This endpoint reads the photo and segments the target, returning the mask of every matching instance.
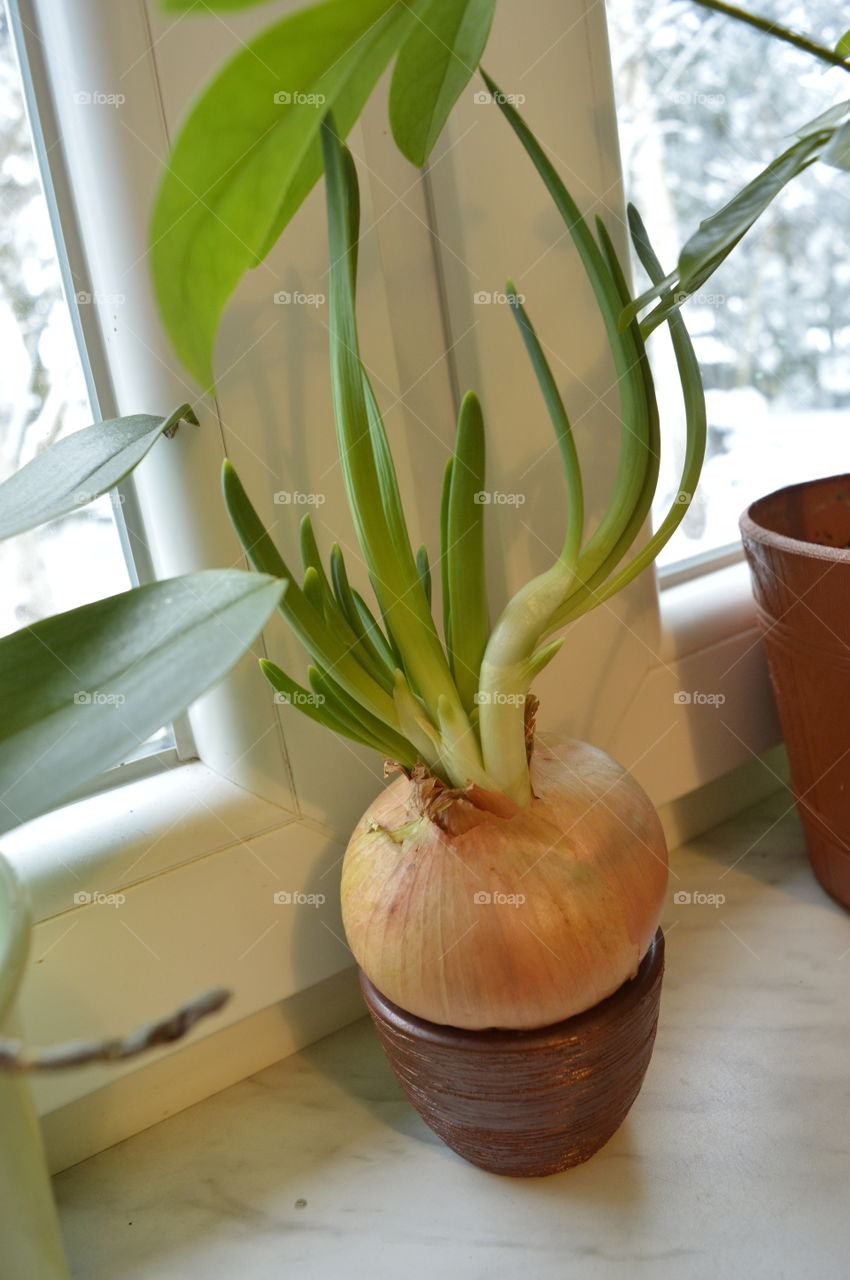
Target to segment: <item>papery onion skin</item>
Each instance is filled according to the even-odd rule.
[[[436,807],[433,779],[426,786],[404,775],[396,780],[370,806],[353,833],[345,857],[342,876],[343,921],[351,951],[370,980],[390,1000],[421,1019],[467,1029],[531,1029],[550,1025],[594,1006],[634,975],[657,929],[667,888],[667,849],[657,813],[642,788],[605,753],[582,742],[538,739],[531,760],[532,802],[522,809],[494,793],[478,793],[478,804],[449,792]],[[504,817],[477,806],[501,802]]]

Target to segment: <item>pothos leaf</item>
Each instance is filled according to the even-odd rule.
[[[496,0],[430,0],[402,46],[396,62],[390,91],[389,112],[393,135],[400,150],[416,166],[424,165],[455,103],[477,68],[490,31]]]
[[[318,137],[324,112],[335,107],[338,131],[343,135],[351,128],[372,88],[414,21],[417,7],[398,0],[327,0],[283,19],[249,42],[221,70],[194,105],[175,142],[156,199],[151,232],[151,261],[160,311],[178,356],[204,387],[212,383],[212,348],[223,307],[246,270],[259,263],[321,173]]]

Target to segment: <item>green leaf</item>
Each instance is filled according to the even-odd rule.
[[[331,547],[330,560],[331,578],[334,596],[344,619],[357,639],[369,655],[370,659],[381,672],[381,682],[388,678],[391,686],[394,682],[394,673],[399,661],[392,653],[375,621],[362,600],[359,605],[355,594],[351,589],[341,548],[336,543]]]
[[[707,426],[705,396],[699,367],[687,329],[679,313],[674,311],[667,318],[684,400],[686,427],[685,453],[678,492],[668,513],[653,535],[632,560],[606,586],[602,594],[603,599],[608,599],[653,561],[681,523],[697,488],[705,454]],[[639,258],[650,279],[656,281],[663,277],[663,269],[653,249],[639,213],[632,204],[627,209],[631,237]]]
[[[420,581],[429,606],[430,607],[432,599],[432,583],[430,565],[427,549],[423,544],[417,551],[416,556],[416,563]]]
[[[356,638],[336,600],[323,564],[309,514],[305,514],[302,518],[299,531],[299,539],[302,564],[305,571],[305,593],[308,577],[317,584],[316,596],[320,610],[327,621],[340,630],[340,634],[352,645],[356,642]]]
[[[440,517],[440,562],[444,641],[447,651],[451,651],[451,617],[448,582],[448,568],[449,564],[447,552],[449,544],[448,523],[448,515],[453,466],[453,456],[449,456],[445,466],[441,496]]]
[[[467,393],[462,402],[459,414],[446,517],[446,543],[444,551],[452,640],[449,654],[452,671],[464,708],[470,713],[474,707],[478,690],[481,661],[490,633],[487,607],[482,493],[485,482],[485,443],[483,418],[479,402],[473,393]]]
[[[413,695],[402,671],[396,671],[395,700],[399,723],[403,736],[411,742],[429,768],[433,771],[440,756],[440,737],[417,698]]]
[[[0,640],[0,830],[6,830],[57,805],[106,768],[120,760],[219,680],[252,642],[277,603],[283,585],[269,577],[229,570],[201,572],[135,589],[47,619]]]
[[[336,133],[332,118],[328,116],[322,130],[330,253],[329,328],[334,415],[342,473],[360,548],[390,636],[403,658],[403,673],[433,713],[441,693],[457,702],[457,694],[417,570],[406,525],[393,464],[380,413],[359,356],[352,265],[356,242],[357,175]]]
[[[643,489],[633,509],[631,517],[618,542],[587,585],[592,587],[607,578],[634,542],[650,514],[656,491],[660,467],[661,445],[660,418],[652,373],[639,325],[636,320],[628,326],[633,336],[640,370],[643,377],[648,415],[649,434],[648,438],[649,454]],[[631,295],[613,243],[602,220],[597,218],[597,235],[624,307],[631,301]],[[644,240],[649,244],[644,231]]]
[[[304,597],[320,616],[324,617],[325,621],[329,621],[325,608],[325,600],[320,576],[314,568],[310,567],[305,573],[302,586]]]
[[[424,166],[454,105],[478,66],[490,32],[496,0],[430,0],[400,50],[395,66],[390,90],[389,113],[393,135],[400,150],[416,167]]]
[[[219,320],[226,302],[246,270],[259,263],[322,172],[318,136],[323,113],[333,105],[342,135],[349,131],[373,87],[414,19],[414,10],[397,0],[327,0],[291,15],[262,32],[225,65],[194,104],[176,140],[157,195],[151,230],[151,260],[159,307],[178,356],[204,387],[212,383],[212,351]]]
[[[226,459],[222,468],[222,488],[229,516],[249,561],[256,570],[285,580],[285,589],[278,606],[295,634],[315,661],[334,673],[336,678],[355,698],[388,723],[395,724],[396,716],[393,699],[362,665],[335,629],[326,622],[322,612],[313,606],[294,578],[262,523],[232,465]]]
[[[294,576],[280,554],[250,501],[232,464],[226,458],[222,464],[221,478],[223,495],[229,516],[245,553],[253,567],[260,573],[266,573],[283,580],[294,580]]]
[[[557,615],[556,626],[563,626],[611,597],[621,590],[653,561],[681,523],[698,484],[706,447],[706,407],[699,367],[686,327],[678,311],[674,309],[666,316],[683,393],[686,423],[685,453],[678,492],[667,515],[652,536],[628,563],[597,588],[593,582],[576,594]],[[644,225],[636,208],[628,205],[628,218],[632,240],[641,263],[653,282],[661,281],[664,273],[651,245]]]
[[[816,117],[808,121],[794,132],[794,136],[801,138],[809,136],[817,131],[835,126],[844,121],[850,111],[850,100],[845,100],[832,106]]]
[[[372,743],[366,740],[357,727],[351,723],[349,718],[344,719],[334,714],[325,702],[319,703],[313,694],[293,680],[274,663],[266,659],[260,659],[260,667],[267,680],[277,692],[283,695],[282,701],[296,708],[313,721],[362,745],[371,747]]]
[[[619,326],[622,302],[617,282],[601,249],[572,197],[534,135],[504,94],[482,68],[482,75],[493,98],[517,135],[551,195],[578,252],[589,282],[593,289],[617,372],[621,422],[621,448],[614,492],[605,514],[582,552],[579,568],[580,576],[585,580],[603,564],[626,530],[643,491],[647,469],[651,463],[652,433],[652,411],[647,399],[645,379],[633,329]]]
[[[846,60],[850,60],[850,29],[839,39],[835,47],[835,51],[838,55]]]
[[[320,575],[324,575],[319,549],[312,526],[312,521],[309,513],[305,513],[301,520],[299,528],[299,547],[304,571],[311,567],[315,569]]]
[[[262,259],[268,254],[323,173],[323,159],[320,139],[317,135],[311,142],[289,187],[275,219],[262,245],[259,255]],[[345,136],[358,118],[375,84],[377,59],[385,57],[382,45],[354,65],[353,71],[333,102],[334,116],[340,123],[341,136]],[[352,255],[352,271],[356,272],[356,250]],[[409,5],[411,18],[417,7],[415,3]],[[403,38],[404,31],[394,37],[396,44]]]
[[[835,131],[832,138],[821,155],[822,162],[841,170],[850,170],[850,122],[847,122]]]
[[[638,537],[649,514],[656,492],[660,463],[661,440],[659,415],[653,377],[637,320],[632,320],[628,326],[633,335],[638,356],[638,364],[643,377],[649,417],[649,458],[642,491],[618,540],[610,546],[607,556],[591,574],[582,577],[553,618],[554,628],[563,625],[563,619],[573,617],[592,608],[613,593],[606,584]],[[631,301],[628,285],[612,241],[602,220],[596,218],[597,234],[624,307]],[[653,254],[636,210],[629,206],[630,226],[640,226],[641,246],[637,250],[642,262],[644,253]],[[650,279],[660,280],[660,266],[652,254]],[[671,327],[677,323],[688,337],[680,318],[675,313],[670,319]],[[621,571],[613,581],[620,582],[625,571]],[[690,435],[685,451],[691,447]],[[649,563],[651,556],[641,563]]]
[[[558,653],[564,643],[565,637],[560,637],[544,645],[535,652],[528,661],[526,675],[529,685],[533,682]]]
[[[516,319],[554,429],[564,469],[569,501],[567,527],[561,557],[567,565],[575,565],[582,543],[584,523],[584,502],[581,470],[570,421],[556,382],[537,335],[512,281],[507,281],[506,291],[512,311]]]
[[[168,418],[137,415],[100,422],[76,432],[47,448],[0,486],[0,539],[5,539],[71,512],[111,489],[127,476],[143,458],[162,433],[173,433],[181,419],[198,424],[189,405],[183,405]]]
[[[375,648],[380,654],[382,661],[394,671],[401,665],[401,658],[390,637],[386,636],[363,598],[356,590],[352,590],[352,595],[357,612],[368,636]]]
[[[325,699],[324,706],[342,723],[346,725],[350,736],[358,733],[360,741],[376,750],[381,754],[410,767],[416,764],[417,756],[416,751],[406,739],[368,712],[343,689],[327,672],[315,667],[310,667],[308,673],[311,686],[316,693]]]
[[[642,321],[641,328],[645,337],[657,327],[712,275],[790,181],[820,157],[835,130],[820,129],[802,137],[745,186],[719,211],[703,221],[681,250],[677,270],[678,286],[675,278],[671,288],[663,291],[659,305]],[[633,301],[623,312],[623,321],[632,319],[659,291],[659,283]]]
[[[826,142],[823,131],[801,139],[778,157],[718,212],[701,223],[696,233],[687,241],[680,254],[678,266],[682,288],[689,292],[707,264],[727,255],[789,182],[817,159]]]
[[[342,608],[335,587],[333,589],[323,566],[308,513],[301,520],[300,535],[302,561],[305,568],[304,593],[314,607],[319,611],[363,668],[367,672],[390,693],[392,692],[394,666],[387,666],[373,648],[370,641],[363,634],[363,628],[352,602],[351,609],[355,623],[349,622],[349,612]],[[341,550],[334,544],[338,556],[341,560]]]
[[[374,471],[386,532],[387,541],[395,548],[396,555],[403,564],[409,581],[413,581],[415,570],[415,561],[393,460],[380,412],[370,381],[364,370],[362,375],[365,410],[369,432],[369,440],[374,461]]]

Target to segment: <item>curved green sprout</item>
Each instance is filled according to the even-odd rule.
[[[617,373],[621,423],[619,464],[608,509],[592,533],[586,534],[582,478],[569,417],[536,332],[511,282],[506,286],[512,309],[554,429],[566,478],[568,510],[563,548],[552,566],[519,589],[490,627],[485,590],[483,508],[474,497],[485,485],[485,432],[480,406],[472,392],[461,403],[454,451],[447,466],[441,508],[440,573],[443,615],[442,639],[431,610],[431,573],[426,549],[413,552],[381,415],[358,352],[355,306],[359,205],[355,166],[329,115],[322,128],[330,250],[330,358],[338,445],[349,505],[378,606],[380,622],[350,586],[341,549],[333,546],[326,573],[308,516],[301,527],[302,586],[276,550],[229,463],[224,465],[223,486],[229,514],[252,565],[287,582],[279,607],[309,655],[309,691],[271,663],[262,662],[264,674],[283,697],[318,722],[411,768],[419,761],[449,785],[496,788],[523,805],[530,800],[526,739],[526,703],[531,683],[563,644],[552,635],[620,590],[650,564],[681,522],[696,488],[705,449],[705,407],[698,366],[684,325],[676,311],[667,317],[683,391],[687,425],[687,446],[678,495],[658,530],[636,553],[634,549],[655,497],[659,471],[660,426],[653,381],[639,324],[619,321],[632,299],[612,242],[598,219],[595,236],[528,127],[485,73],[484,80],[549,191],[573,241],[594,292]],[[655,286],[665,279],[637,213],[629,209],[630,230],[637,253]]]

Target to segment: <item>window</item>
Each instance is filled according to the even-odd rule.
[[[92,413],[69,310],[34,146],[27,121],[23,87],[16,59],[8,12],[0,10],[0,186],[4,231],[0,270],[0,339],[4,355],[0,387],[0,466],[5,479],[48,445],[92,422]],[[0,604],[0,629],[4,634],[51,614],[127,588],[132,584],[131,569],[124,557],[112,502],[107,496],[67,517],[14,539],[2,548],[4,582],[9,585]],[[91,305],[89,294],[80,291],[75,299],[79,305]]]
[[[712,563],[719,551],[737,542],[739,513],[754,499],[783,485],[847,469],[847,410],[850,405],[850,243],[847,228],[847,179],[836,171],[818,163],[796,180],[720,270],[687,305],[684,312],[706,382],[709,429],[707,462],[697,499],[658,563],[669,568],[698,555]],[[793,141],[793,131],[846,94],[843,74],[732,20],[674,0],[619,0],[607,6],[625,188],[642,212],[666,269],[672,267],[678,250],[696,225]],[[811,0],[797,21],[827,46],[841,35],[841,18],[832,4]],[[669,501],[679,482],[675,447],[663,461],[659,508]],[[650,344],[662,398],[671,379],[670,357],[658,340]],[[795,17],[780,0],[763,0],[758,12],[779,21]]]
[[[177,1108],[350,1017],[355,998],[346,987],[317,988],[344,979],[350,960],[338,925],[275,904],[277,890],[334,893],[342,849],[355,821],[383,783],[380,761],[280,706],[249,657],[189,711],[198,760],[92,796],[4,836],[4,849],[28,881],[39,922],[24,1012],[33,1041],[105,1033],[150,1017],[178,989],[191,993],[215,977],[237,993],[225,1014],[228,1050],[198,1048],[202,1069],[171,1073],[161,1092],[144,1069],[116,1065],[109,1084],[136,1073],[135,1103],[103,1107],[99,1068],[38,1081],[39,1104],[65,1126],[77,1158],[104,1141],[104,1128],[83,1121],[76,1105],[115,1117],[112,1141],[141,1126],[150,1101]],[[327,250],[321,192],[316,192],[268,259],[244,279],[224,319],[217,350],[217,396],[200,400],[158,324],[146,259],[150,208],[163,157],[193,94],[235,46],[235,32],[216,15],[165,15],[158,0],[8,0],[11,13],[19,12],[62,209],[72,208],[80,239],[69,244],[77,289],[126,298],[103,347],[91,343],[105,413],[166,412],[187,399],[197,405],[201,426],[153,450],[134,480],[153,568],[159,577],[244,563],[218,495],[220,460],[225,449],[290,562],[298,559],[297,514],[273,501],[281,487],[328,494],[315,523],[324,550],[334,538],[350,547],[331,413],[326,336],[318,308],[273,306],[277,290],[326,291]],[[462,96],[425,183],[394,148],[380,92],[350,137],[362,180],[360,335],[387,421],[416,541],[436,547],[440,484],[461,390],[476,388],[485,403],[493,488],[528,494],[523,506],[493,508],[488,532],[492,608],[555,555],[563,537],[564,493],[549,421],[509,309],[473,302],[514,276],[547,343],[584,452],[589,520],[597,517],[617,472],[617,401],[585,282],[545,192],[494,106],[478,103],[474,85]],[[721,626],[697,627],[689,607],[687,646],[668,646],[654,576],[646,573],[619,599],[568,629],[564,657],[540,678],[541,725],[594,742],[633,770],[657,804],[667,804],[724,775],[776,741],[764,664],[753,637],[751,606]],[[585,207],[614,221],[620,213],[616,131],[603,9],[590,0],[541,0],[530,23],[525,3],[500,0],[488,55]],[[254,650],[299,673],[303,659],[276,618]],[[724,692],[724,709],[681,702],[688,689]],[[269,21],[260,4],[239,15],[240,39]],[[120,893],[120,909],[98,905],[97,895]],[[90,325],[97,307],[82,304],[82,325]],[[304,0],[280,0],[281,15]]]
[[[0,200],[4,231],[0,265],[0,345],[4,354],[0,376],[0,480],[5,479],[52,443],[90,424],[97,416],[90,369],[75,324],[75,308],[122,305],[120,293],[109,299],[75,287],[63,246],[55,237],[50,192],[43,187],[38,145],[27,117],[27,73],[18,63],[11,15],[5,5],[0,6]],[[0,601],[0,634],[4,635],[46,617],[128,589],[138,581],[121,508],[126,496],[116,491],[67,516],[0,544],[0,568],[5,588]],[[141,746],[134,759],[167,749],[175,742],[167,727]]]

